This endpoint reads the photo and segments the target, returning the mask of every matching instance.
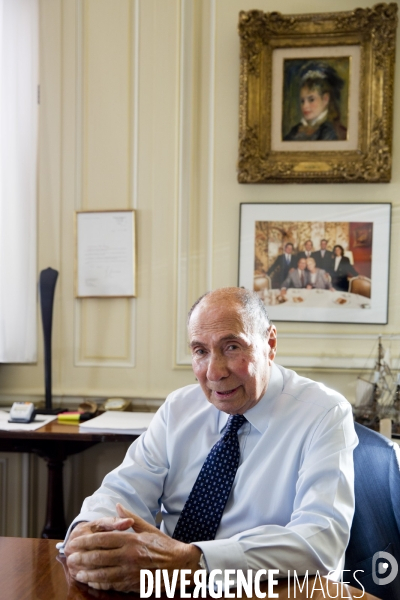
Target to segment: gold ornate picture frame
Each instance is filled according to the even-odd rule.
[[[390,182],[391,176],[392,127],[395,49],[398,4],[392,3],[346,12],[293,15],[285,15],[254,10],[239,13],[240,59],[240,95],[238,181],[242,183]],[[320,114],[305,106],[313,94],[321,106]]]

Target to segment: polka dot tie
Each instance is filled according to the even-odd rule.
[[[185,504],[174,531],[173,538],[189,544],[198,541],[214,540],[227,501],[234,481],[240,458],[240,450],[237,432],[247,419],[242,415],[230,415],[224,434],[218,442],[212,448],[203,465]]]

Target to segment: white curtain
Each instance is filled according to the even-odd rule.
[[[36,326],[36,205],[37,183],[38,75],[38,0],[0,0],[0,362],[35,362],[37,353]]]

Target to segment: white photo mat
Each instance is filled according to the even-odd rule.
[[[339,222],[346,223],[372,223],[371,284],[371,298],[361,307],[352,307],[349,301],[345,307],[329,302],[324,306],[309,308],[305,306],[289,304],[267,305],[269,316],[274,321],[293,321],[312,322],[388,324],[388,293],[391,203],[362,204],[358,203],[333,203],[329,204],[309,203],[242,203],[240,209],[239,286],[254,290],[255,264],[256,222],[286,222],[293,224],[311,223],[330,224]],[[341,243],[335,239],[331,245]],[[320,248],[314,247],[314,251]]]
[[[111,210],[109,211],[76,211],[75,216],[76,260],[76,279],[75,283],[76,297],[136,297],[135,272],[135,210]]]

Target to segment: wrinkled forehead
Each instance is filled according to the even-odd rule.
[[[210,332],[224,334],[231,332],[236,335],[245,334],[249,334],[253,328],[246,318],[245,312],[240,303],[229,297],[219,297],[213,298],[205,297],[194,310],[190,318],[188,325],[188,329],[189,339],[202,334],[206,334]]]

